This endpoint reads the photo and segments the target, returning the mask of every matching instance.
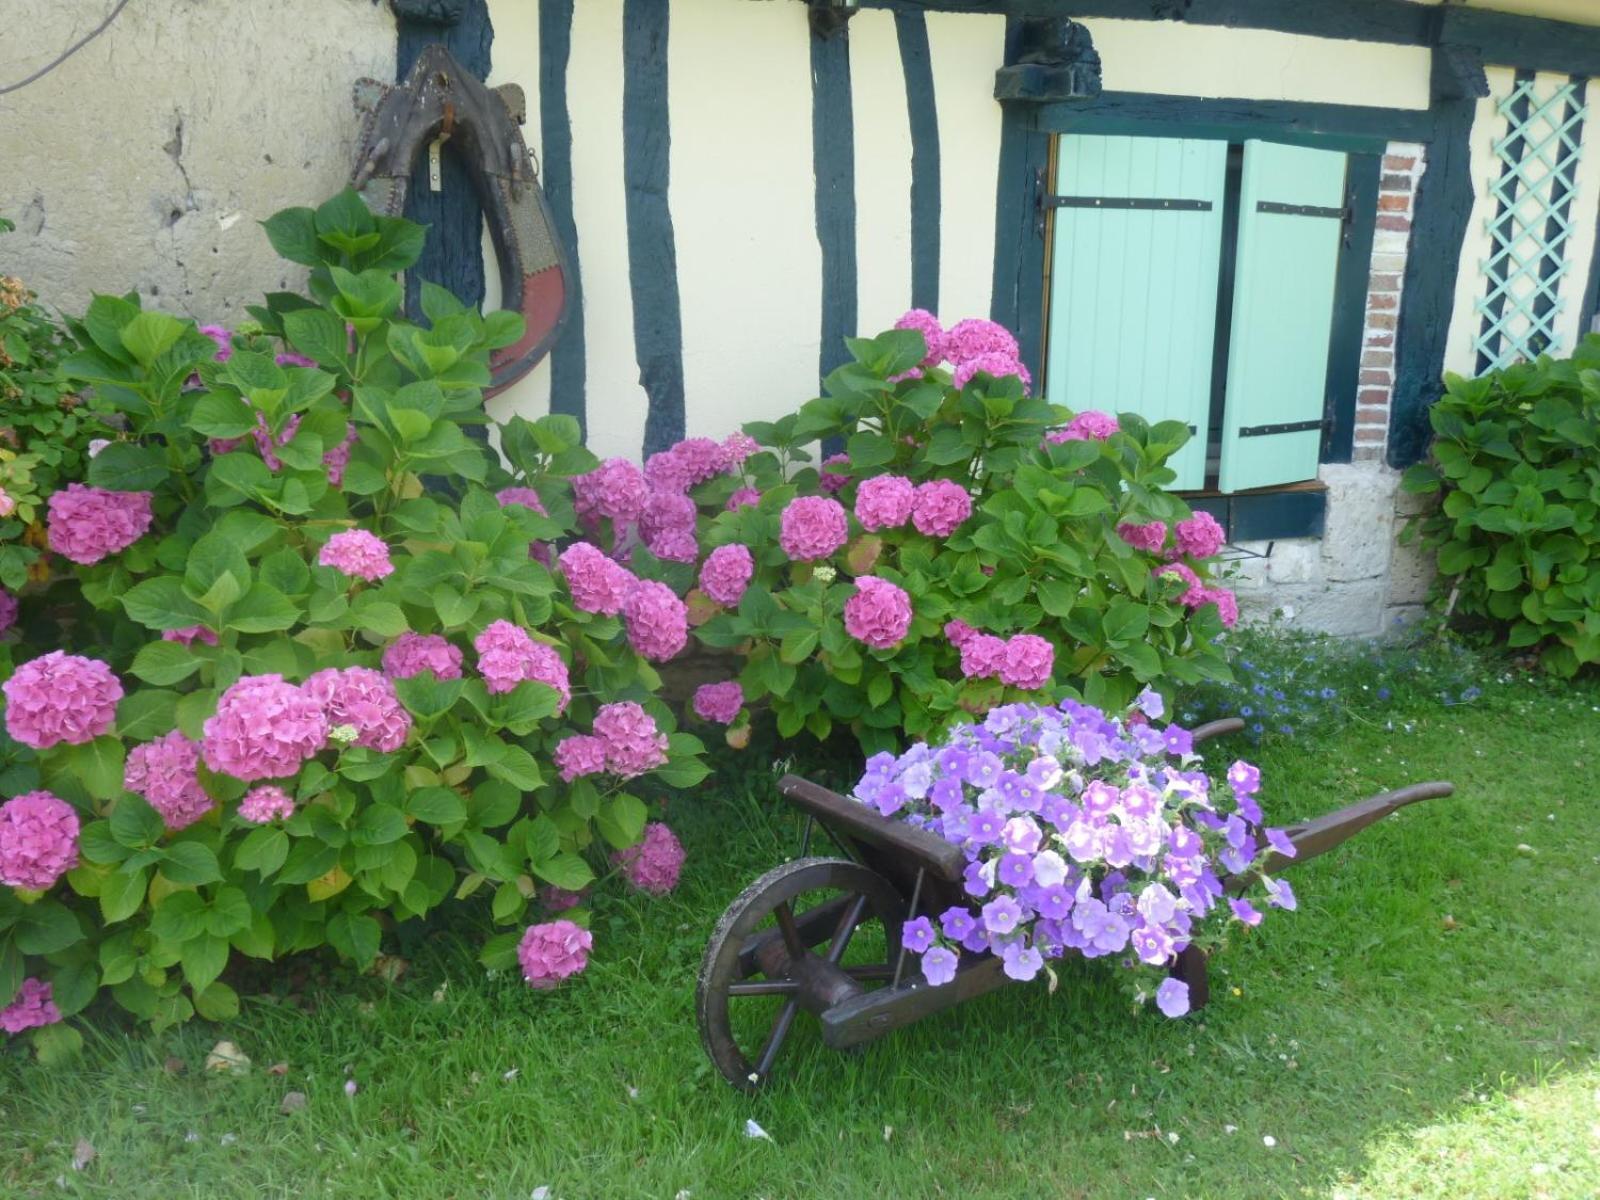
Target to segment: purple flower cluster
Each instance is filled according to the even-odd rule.
[[[50,549],[79,564],[91,565],[130,546],[148,530],[152,522],[151,493],[110,491],[77,483],[69,483],[65,489],[53,493],[48,499],[47,540]]]
[[[629,882],[640,890],[653,895],[666,895],[676,887],[685,857],[684,848],[669,827],[659,821],[647,824],[638,843],[614,854],[613,859]]]
[[[22,664],[0,688],[6,697],[6,729],[13,739],[35,749],[47,749],[59,743],[83,744],[109,731],[115,719],[116,708],[124,693],[120,682],[106,663],[56,650]]]
[[[1282,830],[1267,828],[1256,797],[1260,771],[1243,761],[1229,769],[1225,793],[1201,770],[1190,733],[1177,726],[1156,727],[1147,714],[1162,712],[1159,697],[1147,692],[1125,720],[1070,699],[1055,707],[1019,703],[994,709],[981,724],[960,725],[939,745],[918,743],[898,757],[883,752],[870,759],[854,797],[882,814],[933,832],[965,850],[968,863],[962,885],[969,902],[911,919],[903,930],[904,944],[921,957],[924,976],[934,985],[953,980],[964,954],[996,954],[1009,978],[1028,981],[1046,969],[1045,962],[1073,950],[1088,958],[1121,955],[1126,963],[1163,970],[1210,925],[1259,922],[1260,913],[1242,898],[1223,903],[1228,879],[1256,869],[1271,849],[1292,857],[1295,848]],[[1171,979],[1153,991],[1156,1005],[1170,1017],[1189,1010],[1186,986]],[[1264,882],[1270,905],[1292,909],[1295,899],[1287,884],[1273,878]]]

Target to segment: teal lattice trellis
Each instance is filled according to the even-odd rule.
[[[1502,367],[1520,359],[1535,357],[1556,343],[1555,324],[1564,306],[1562,284],[1571,269],[1566,250],[1572,234],[1571,216],[1585,107],[1582,81],[1541,88],[1535,79],[1524,77],[1497,103],[1498,112],[1507,119],[1507,131],[1492,147],[1502,167],[1498,180],[1490,186],[1499,206],[1489,222],[1491,254],[1482,266],[1488,289],[1475,306],[1483,321],[1474,342],[1480,372]]]

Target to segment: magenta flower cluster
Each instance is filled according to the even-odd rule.
[[[80,824],[76,809],[49,791],[39,790],[20,794],[0,805],[0,883],[10,887],[41,891],[50,888],[68,871],[77,865]]]
[[[315,697],[276,674],[241,677],[222,694],[215,714],[203,724],[202,756],[208,769],[248,782],[263,779],[291,777],[327,743],[329,728],[323,709]]]
[[[79,564],[92,565],[127,548],[147,532],[152,522],[151,493],[111,491],[78,483],[69,483],[66,488],[52,493],[47,504],[47,542],[50,549]]]
[[[598,710],[593,723],[594,735],[604,741],[606,770],[622,778],[633,778],[667,763],[668,738],[659,729],[653,717],[636,702],[624,701],[604,705]]]
[[[738,716],[744,705],[744,695],[742,686],[738,680],[728,680],[722,682],[702,684],[696,689],[692,701],[693,712],[703,720],[722,725],[731,724]]]
[[[533,638],[523,629],[505,620],[496,620],[475,638],[474,645],[478,655],[478,668],[490,694],[509,692],[525,681],[536,681],[552,687],[559,695],[557,714],[565,711],[571,695],[568,667],[554,648]]]
[[[873,755],[853,795],[879,813],[932,832],[962,848],[968,860],[961,887],[968,900],[937,913],[913,914],[902,935],[930,984],[943,985],[955,978],[964,956],[997,956],[1007,977],[1027,981],[1045,971],[1047,961],[1072,951],[1089,958],[1120,955],[1162,974],[1190,943],[1231,920],[1254,925],[1261,914],[1246,898],[1228,898],[1229,879],[1257,872],[1270,850],[1292,858],[1296,847],[1283,831],[1266,826],[1256,795],[1261,777],[1252,765],[1238,762],[1228,772],[1226,794],[1214,787],[1194,753],[1192,735],[1178,726],[1157,727],[1145,714],[1160,711],[1159,698],[1147,692],[1136,712],[1121,720],[1070,699],[1055,707],[1017,703],[992,710],[981,724],[960,725],[939,745],[918,743],[901,755]],[[1158,1008],[1171,1017],[1189,1009],[1187,987],[1174,979],[1151,989]],[[1288,884],[1273,878],[1264,885],[1269,905],[1293,909],[1295,899]]]
[[[794,561],[814,561],[827,558],[844,546],[848,538],[848,524],[846,511],[838,502],[826,497],[811,496],[797,498],[787,503],[780,516],[780,543],[785,553]]]
[[[684,649],[688,639],[688,620],[686,604],[665,583],[649,580],[637,580],[624,597],[622,614],[629,641],[638,654],[650,661],[667,661]]]
[[[333,568],[352,578],[373,582],[392,574],[394,570],[387,545],[375,535],[363,529],[350,529],[334,534],[320,550],[318,561],[321,565]]]
[[[908,635],[913,613],[909,595],[896,584],[872,575],[862,575],[855,580],[857,590],[844,604],[844,625],[848,634],[869,646],[878,649],[889,649],[899,644]]]
[[[30,1029],[52,1025],[62,1021],[62,1013],[53,1000],[53,991],[51,983],[30,977],[24,979],[14,999],[0,1011],[0,1029],[11,1036]]]
[[[622,458],[611,458],[592,471],[572,479],[576,511],[579,517],[592,523],[604,518],[623,525],[636,521],[643,510],[651,488],[643,472],[635,465]]]
[[[684,848],[669,827],[660,822],[647,823],[639,843],[613,854],[613,859],[626,879],[637,889],[653,895],[666,895],[676,887],[685,857]]]
[[[407,679],[431,671],[437,680],[448,680],[462,678],[463,651],[438,634],[419,634],[409,630],[402,633],[384,649],[382,657],[383,670],[392,679]]]
[[[620,612],[628,591],[636,580],[632,572],[606,555],[597,547],[587,542],[577,542],[565,549],[558,558],[558,566],[567,583],[575,605],[582,611],[612,616]]]
[[[320,705],[330,731],[347,726],[355,729],[354,744],[386,753],[396,751],[405,742],[412,725],[411,715],[402,705],[391,680],[379,671],[363,667],[327,668],[312,674],[301,687]]]
[[[519,944],[517,953],[524,980],[535,990],[548,990],[585,969],[593,942],[591,933],[570,920],[562,919],[529,926]]]
[[[1218,553],[1223,543],[1225,534],[1222,527],[1210,513],[1202,511],[1178,523],[1175,528],[1175,549],[1178,554],[1198,559],[1208,558]]]
[[[563,781],[570,782],[579,777],[601,774],[606,770],[606,741],[599,736],[578,734],[568,736],[558,743],[554,752],[554,760]]]
[[[1143,524],[1124,522],[1117,525],[1116,530],[1122,540],[1135,548],[1154,554],[1160,554],[1165,543],[1167,532],[1167,527],[1164,521],[1154,521]]]
[[[122,685],[108,665],[98,660],[64,653],[58,649],[18,666],[12,677],[0,686],[6,698],[6,729],[13,739],[34,749],[47,749],[60,743],[83,744],[107,732],[114,723],[117,705],[124,695]]]
[[[1026,388],[1031,386],[1031,377],[1021,361],[1020,349],[1013,335],[1001,325],[987,319],[971,318],[960,321],[945,331],[936,315],[922,309],[911,309],[895,322],[895,329],[914,330],[922,333],[927,352],[918,367],[900,378],[920,378],[923,370],[947,363],[952,367],[952,380],[955,387],[963,388],[980,372],[996,378],[1018,376]]]
[[[1045,445],[1088,440],[1103,441],[1121,430],[1116,417],[1102,411],[1091,409],[1078,413],[1065,426],[1047,433],[1044,439]]]
[[[1215,603],[1224,627],[1231,628],[1236,625],[1239,616],[1236,594],[1223,587],[1206,585],[1192,568],[1183,562],[1173,561],[1158,566],[1154,572],[1158,579],[1177,578],[1185,584],[1185,590],[1177,596],[1180,602],[1190,609],[1196,609],[1208,603]]]
[[[294,814],[295,806],[293,799],[285,790],[275,785],[263,785],[249,791],[240,802],[238,813],[241,819],[252,824],[263,825],[280,820],[286,820]]]
[[[911,516],[912,523],[919,532],[930,537],[947,538],[972,515],[972,497],[965,488],[952,480],[932,480],[917,486],[914,493]]]
[[[160,814],[167,829],[175,831],[185,828],[208,814],[216,806],[199,780],[200,745],[175,730],[159,738],[137,746],[128,752],[124,772],[124,786],[126,790],[142,797]]]
[[[1005,638],[983,633],[956,619],[945,626],[946,637],[960,650],[962,674],[969,679],[999,678],[1005,685],[1025,690],[1034,690],[1046,686],[1053,672],[1055,651],[1053,644],[1039,635],[1024,633]]]
[[[163,631],[161,640],[174,642],[187,646],[193,644],[197,641],[204,645],[217,646],[219,640],[217,634],[205,626],[196,625]]]
[[[854,510],[857,519],[865,530],[872,531],[903,526],[912,516],[914,487],[910,479],[896,475],[880,475],[863,480],[857,488]]]
[[[699,585],[704,593],[720,605],[731,608],[738,606],[754,574],[754,561],[749,547],[736,543],[715,547],[700,568]]]

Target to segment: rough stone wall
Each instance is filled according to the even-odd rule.
[[[1412,204],[1424,167],[1424,146],[1410,143],[1390,143],[1384,158],[1368,293],[1354,437],[1353,463],[1323,465],[1318,475],[1328,490],[1326,527],[1322,538],[1246,543],[1247,556],[1233,564],[1242,613],[1250,620],[1276,619],[1301,627],[1354,636],[1379,636],[1417,618],[1433,576],[1432,558],[1395,542],[1407,516],[1417,511],[1416,499],[1399,489],[1400,473],[1384,465],[1394,373],[1394,342],[1411,228]]]
[[[231,322],[266,291],[299,287],[304,272],[278,260],[256,222],[287,205],[319,203],[346,181],[356,128],[350,89],[358,76],[394,77],[396,24],[388,6],[363,0],[162,0],[129,4],[107,30],[43,79],[0,99],[0,214],[17,221],[18,231],[0,238],[0,272],[20,275],[48,304],[80,312],[94,293],[136,290],[154,307],[207,320]],[[12,0],[0,44],[0,86],[25,77],[93,27],[110,5]]]

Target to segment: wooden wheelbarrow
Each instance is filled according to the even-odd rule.
[[[965,852],[933,833],[881,816],[869,807],[790,774],[780,781],[780,794],[809,817],[802,857],[767,872],[734,900],[718,922],[706,949],[697,988],[697,1015],[703,1047],[719,1071],[736,1088],[752,1092],[765,1083],[797,1015],[803,1010],[819,1019],[824,1043],[836,1049],[852,1048],[1010,982],[998,956],[963,954],[955,980],[937,987],[928,985],[900,947],[904,921],[970,902],[962,889]],[[1449,782],[1426,782],[1387,792],[1285,830],[1298,853],[1291,859],[1273,852],[1263,868],[1271,874],[1310,861],[1403,806],[1452,793]],[[1209,998],[1205,954],[1191,946],[1178,956],[1169,973],[1188,984],[1191,1009],[1199,1009]],[[845,858],[812,857],[808,853],[812,823],[820,824]],[[1230,717],[1193,730],[1195,741],[1240,730],[1244,722]],[[1238,893],[1252,881],[1250,875],[1223,878],[1224,887]],[[764,1017],[745,1019],[740,1007],[759,1005],[765,996]]]

